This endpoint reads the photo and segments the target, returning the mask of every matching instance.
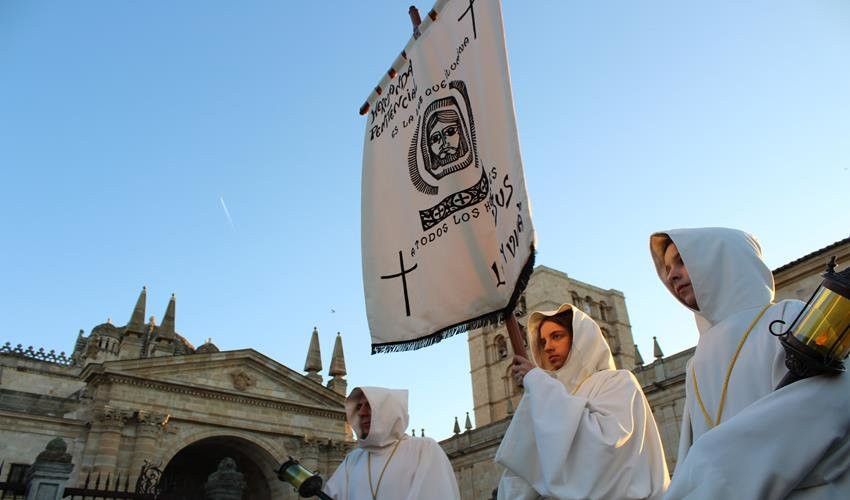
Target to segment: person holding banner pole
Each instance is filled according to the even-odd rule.
[[[613,358],[597,324],[581,310],[565,303],[555,311],[534,311],[528,319],[528,344],[532,361],[515,355],[512,371],[515,381],[524,386],[524,393],[495,457],[496,462],[506,467],[498,488],[498,499],[534,499],[542,497],[564,499],[661,499],[669,481],[661,440],[649,406],[637,381],[631,371],[615,369]]]
[[[408,396],[407,390],[389,389],[377,387],[358,387],[351,392],[346,401],[347,420],[358,437],[357,448],[348,454],[323,488],[324,492],[335,500],[401,499],[412,500],[444,500],[459,499],[460,495],[454,473],[447,456],[438,443],[430,437],[412,437],[405,434],[409,418],[407,410]]]

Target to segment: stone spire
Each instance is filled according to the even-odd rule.
[[[166,337],[171,338],[175,337],[175,309],[176,301],[175,296],[172,292],[172,294],[162,321],[159,327],[159,337]]]
[[[469,416],[469,412],[466,412],[466,417],[465,426],[464,426],[466,431],[470,431],[472,428],[472,426],[471,421]]]
[[[329,375],[333,378],[328,382],[327,387],[332,390],[343,396],[347,395],[347,382],[344,378],[347,373],[346,369],[341,337],[341,334],[338,332],[335,342],[329,371]]]
[[[347,375],[340,331],[338,333],[335,342],[329,371],[329,375],[333,377],[343,377]]]
[[[146,299],[146,287],[143,286],[142,290],[138,298],[130,319],[126,326],[126,330],[129,332],[134,332],[140,334],[144,334],[146,330],[145,325]]]
[[[639,351],[637,344],[635,344],[635,367],[639,367],[644,365],[644,361]]]
[[[319,343],[319,338],[317,328],[314,326],[309,347],[304,369],[307,373],[306,377],[321,384],[323,380],[321,375],[319,373],[322,369],[322,364]]]
[[[460,434],[460,428],[458,420],[459,419],[455,416],[453,432],[456,435]]]
[[[653,337],[653,347],[654,357],[657,359],[663,358],[664,355],[661,349],[656,337]]]

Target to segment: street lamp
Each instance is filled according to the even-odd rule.
[[[789,371],[779,384],[777,389],[801,379],[820,374],[839,374],[845,371],[843,361],[850,353],[850,266],[840,272],[835,272],[836,261],[833,255],[828,264],[821,283],[787,331],[779,333],[773,331],[776,323],[784,325],[785,321],[779,320],[773,321],[769,327],[771,334],[778,336],[786,352],[786,365]]]
[[[318,474],[310,471],[303,466],[295,459],[290,456],[288,461],[284,462],[277,471],[277,475],[279,479],[292,485],[298,492],[300,496],[306,498],[315,496],[323,500],[333,500],[321,491],[323,480]]]

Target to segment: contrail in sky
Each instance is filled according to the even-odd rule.
[[[234,229],[235,231],[235,226],[233,222],[232,218],[223,198],[223,196],[220,196],[220,202],[226,216],[233,230]]]

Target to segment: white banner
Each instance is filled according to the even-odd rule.
[[[362,241],[363,277],[373,353],[419,348],[499,318],[504,309],[515,302],[533,267],[534,236],[519,149],[499,1],[446,0],[438,2],[420,26],[421,36],[410,41],[364,107],[367,117],[364,145],[362,188]]]

